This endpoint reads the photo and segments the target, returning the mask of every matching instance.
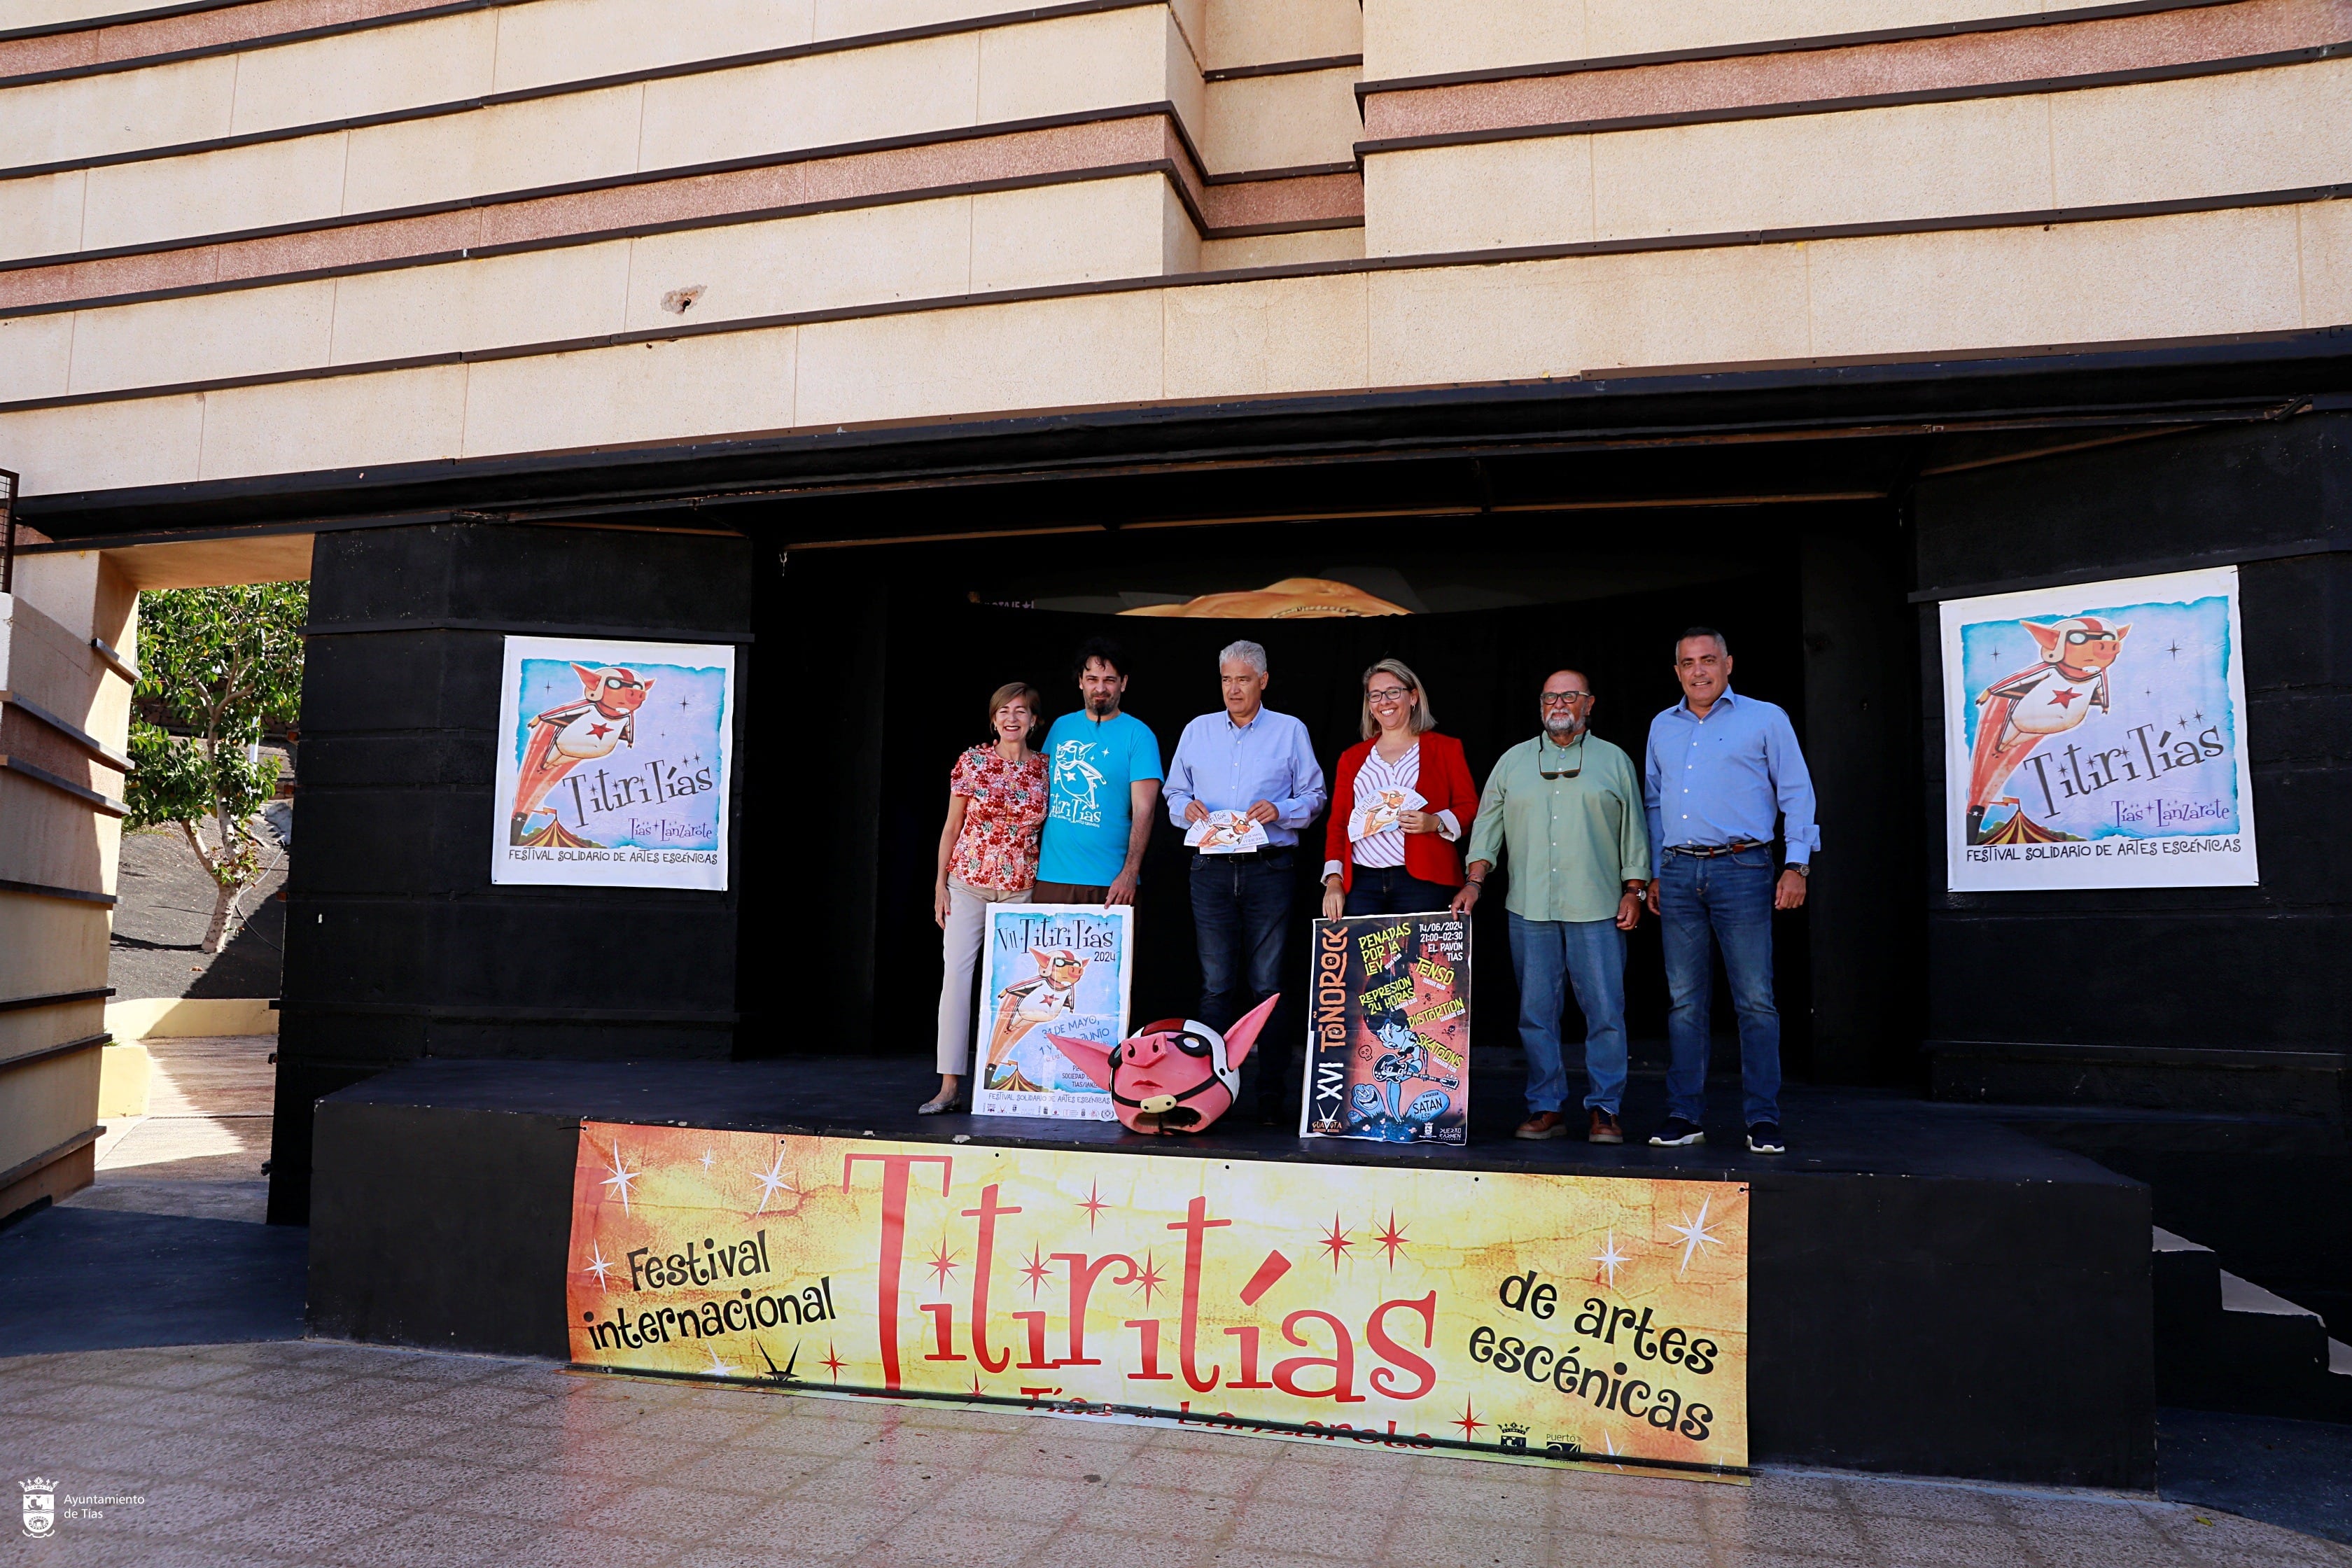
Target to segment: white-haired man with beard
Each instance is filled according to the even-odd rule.
[[[1490,773],[1470,837],[1465,885],[1452,900],[1457,914],[1475,909],[1486,878],[1499,861],[1507,860],[1507,906],[1510,952],[1520,993],[1519,1031],[1528,1063],[1527,1118],[1515,1135],[1533,1141],[1562,1137],[1569,1131],[1559,1025],[1568,987],[1586,1018],[1587,1139],[1597,1144],[1622,1143],[1622,1102],[1628,1066],[1623,1015],[1624,933],[1637,926],[1652,859],[1641,783],[1628,753],[1589,731],[1595,698],[1583,673],[1564,668],[1548,677],[1539,694],[1540,734],[1504,752]]]

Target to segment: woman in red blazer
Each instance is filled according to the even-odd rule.
[[[1465,880],[1459,847],[1477,813],[1477,797],[1461,743],[1434,731],[1429,699],[1417,677],[1402,661],[1391,658],[1375,663],[1364,675],[1363,740],[1338,761],[1327,835],[1324,916],[1423,912],[1444,909]]]

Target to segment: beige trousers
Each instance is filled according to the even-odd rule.
[[[972,888],[951,877],[948,882],[950,907],[943,935],[944,973],[939,1009],[937,1041],[938,1071],[961,1077],[971,1073],[971,1047],[976,1012],[973,983],[986,923],[985,911],[990,904],[1030,902],[1031,889],[1010,892]]]

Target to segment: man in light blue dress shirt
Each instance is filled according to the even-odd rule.
[[[1255,642],[1237,641],[1218,656],[1223,708],[1188,723],[1171,756],[1165,790],[1171,819],[1181,829],[1218,810],[1241,811],[1264,826],[1267,843],[1252,853],[1194,854],[1190,883],[1202,978],[1199,1019],[1222,1032],[1279,987],[1285,941],[1297,879],[1294,857],[1299,832],[1318,817],[1328,799],[1324,777],[1304,723],[1262,705],[1269,677],[1265,651]],[[1279,1056],[1274,1067],[1249,1071],[1261,1117],[1280,1118],[1283,1073]],[[1251,1063],[1266,1061],[1268,1052],[1252,1053]]]
[[[1738,1018],[1748,1148],[1760,1154],[1786,1152],[1780,1124],[1780,1021],[1772,993],[1772,912],[1801,908],[1819,837],[1811,778],[1787,713],[1774,703],[1734,695],[1728,684],[1733,662],[1721,632],[1695,626],[1676,640],[1675,672],[1685,699],[1655,717],[1648,736],[1644,795],[1656,873],[1648,890],[1649,907],[1662,917],[1664,963],[1670,990],[1668,1120],[1650,1142],[1661,1148],[1703,1144],[1703,1093],[1709,1053],[1712,948],[1721,952]],[[1782,819],[1787,867],[1775,877],[1770,848],[1777,819]]]

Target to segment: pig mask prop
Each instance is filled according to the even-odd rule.
[[[1049,1033],[1046,1038],[1091,1080],[1110,1092],[1118,1118],[1129,1131],[1149,1134],[1203,1131],[1233,1107],[1239,1090],[1239,1069],[1279,999],[1270,996],[1223,1034],[1193,1019],[1171,1019],[1155,1022],[1114,1047]]]

